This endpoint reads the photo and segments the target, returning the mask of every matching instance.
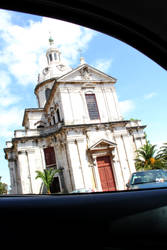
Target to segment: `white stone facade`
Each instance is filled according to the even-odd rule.
[[[130,174],[135,171],[134,161],[135,155],[135,151],[145,143],[144,128],[138,120],[134,121],[127,121],[122,118],[114,85],[116,83],[116,79],[103,73],[87,64],[82,59],[81,64],[76,69],[72,69],[66,65],[62,63],[59,50],[51,46],[47,52],[49,77],[47,76],[48,72],[43,71],[39,76],[38,83],[35,89],[39,107],[26,109],[23,119],[24,130],[16,130],[11,142],[7,142],[5,150],[5,156],[8,161],[11,179],[11,193],[18,194],[37,193],[42,193],[42,184],[40,179],[36,179],[36,170],[42,171],[48,167],[60,168],[61,172],[55,176],[56,180],[55,185],[59,185],[59,189],[54,189],[61,192],[70,192],[74,190],[82,188],[100,191],[125,190]],[[104,175],[108,170],[112,178],[105,179]],[[89,104],[85,97],[91,98]],[[54,53],[58,53],[54,62]],[[115,189],[107,189],[110,185]],[[92,119],[91,114],[96,118]],[[48,57],[51,52],[52,57]]]

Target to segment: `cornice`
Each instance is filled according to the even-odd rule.
[[[56,81],[57,78],[55,77],[48,79],[44,81],[37,84],[34,90],[34,93],[37,94],[37,90],[41,87],[48,83],[52,81]]]

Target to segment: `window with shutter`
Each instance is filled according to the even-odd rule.
[[[89,116],[91,120],[100,119],[99,113],[96,100],[95,94],[87,94],[85,95],[88,109],[89,115]]]
[[[49,148],[44,148],[45,161],[48,168],[48,166],[56,165],[56,161],[54,148],[52,147],[47,147]]]

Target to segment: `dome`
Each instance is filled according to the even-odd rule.
[[[54,41],[50,36],[49,40],[50,46],[46,53],[47,62],[48,64],[42,71],[38,76],[38,84],[43,82],[44,81],[54,78],[58,78],[63,75],[67,73],[72,70],[72,68],[63,62],[61,58],[61,53],[58,48],[54,47]]]

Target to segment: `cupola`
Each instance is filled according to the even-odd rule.
[[[49,38],[49,43],[50,45],[47,51],[46,50],[47,65],[38,76],[38,84],[39,84],[47,80],[55,78],[58,78],[63,75],[71,71],[73,69],[65,63],[61,56],[61,53],[59,49],[55,46],[54,41],[52,37]]]
[[[54,41],[52,37],[49,38],[50,47],[47,51],[46,54],[48,65],[55,63],[59,63],[61,60],[60,56],[61,52],[55,47],[54,46]]]

